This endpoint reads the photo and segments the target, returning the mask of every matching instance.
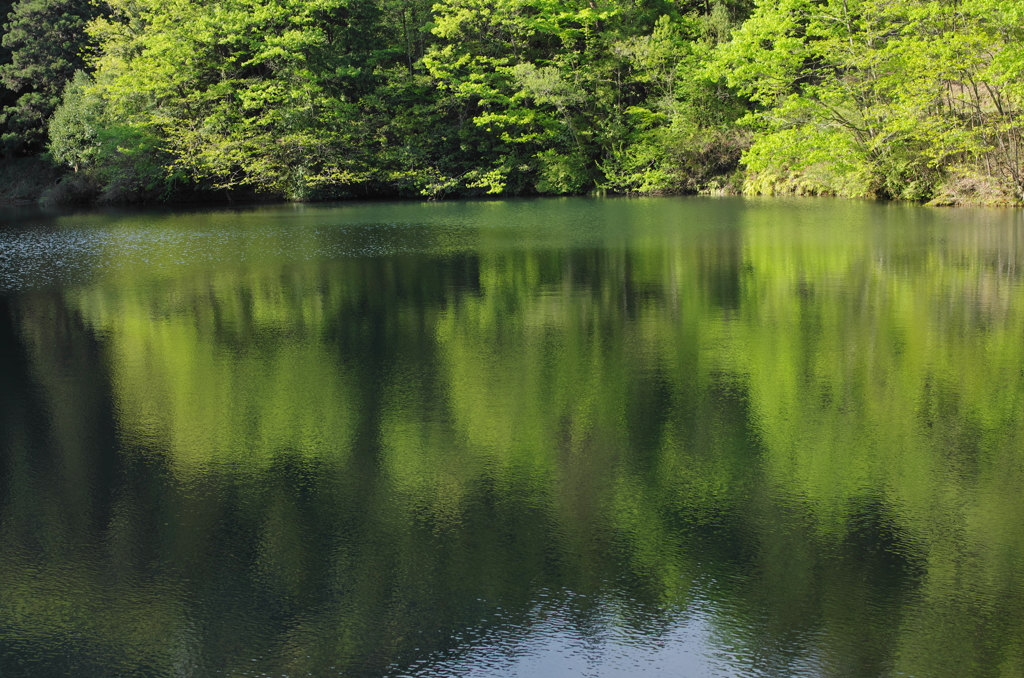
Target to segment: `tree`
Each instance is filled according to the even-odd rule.
[[[318,186],[359,180],[362,125],[354,105],[362,93],[371,89],[374,7],[366,3],[331,0],[304,1],[298,0],[233,0],[213,4],[180,0],[144,0],[140,2],[116,2],[112,18],[96,21],[91,30],[104,50],[97,62],[97,84],[113,118],[162,138],[173,159],[171,167],[215,188],[251,187],[297,198],[307,197]]]
[[[17,96],[17,100],[4,108],[3,117],[7,128],[0,139],[6,156],[36,153],[44,149],[48,120],[59,103],[62,90],[77,70],[86,68],[86,53],[91,43],[85,29],[87,24],[99,14],[99,5],[85,0],[21,0],[13,5],[2,41],[4,48],[10,51],[10,62],[0,66],[0,78],[5,86]]]
[[[626,192],[704,189],[709,177],[698,178],[686,156],[707,140],[707,130],[737,118],[736,100],[700,74],[714,41],[709,28],[727,12],[724,5],[703,5],[680,14],[678,8],[656,2],[626,3],[618,2],[510,0],[495,3],[478,0],[457,0],[436,5],[437,18],[433,31],[441,40],[423,59],[431,74],[466,105],[469,115],[487,142],[486,174],[482,178],[494,193],[505,189],[507,183],[529,182],[540,193],[578,193],[593,189]],[[730,174],[739,158],[738,148],[724,170]]]
[[[109,15],[92,22],[88,33],[98,46],[94,84],[75,88],[51,127],[53,153],[71,164],[93,153],[92,164],[121,163],[133,140],[167,154],[166,170],[208,188],[260,190],[295,199],[311,199],[354,191],[428,195],[533,192],[560,194],[604,190],[626,192],[689,191],[707,188],[734,171],[744,139],[731,124],[745,109],[742,101],[702,73],[715,45],[744,10],[719,2],[680,7],[657,0],[628,3],[618,0],[444,0],[428,9],[427,0],[269,0],[199,0],[109,0]],[[95,130],[82,129],[79,106],[102,111]],[[103,137],[126,141],[104,146]]]
[[[14,105],[17,100],[18,95],[7,87],[0,77],[0,111],[10,106]],[[4,25],[8,22],[8,17],[13,7],[14,3],[9,0],[0,1],[0,26]],[[11,63],[11,53],[10,49],[4,46],[0,39],[0,71],[5,66]],[[0,124],[0,136],[2,136],[3,130],[2,124]]]
[[[764,107],[748,120],[759,133],[744,159],[749,169],[747,189],[753,192],[789,191],[873,196],[921,200],[963,190],[964,182],[1011,201],[1024,199],[1024,147],[1021,136],[1022,106],[1020,76],[1024,71],[1019,14],[1016,4],[979,0],[954,4],[916,0],[879,1],[871,0],[766,0],[719,53],[718,71],[737,89]]]

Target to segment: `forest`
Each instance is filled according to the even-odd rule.
[[[7,167],[29,158],[52,173],[40,201],[53,204],[260,199],[301,201],[386,196],[431,198],[498,195],[746,193],[866,197],[946,204],[1018,204],[1024,201],[1022,118],[1024,56],[1021,0],[627,0],[20,0],[0,5],[6,18],[0,53],[0,143]]]

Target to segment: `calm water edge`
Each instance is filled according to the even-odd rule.
[[[1024,676],[1024,213],[1008,210],[933,209],[850,201],[676,198],[580,199],[259,207],[231,210],[48,213],[7,210],[0,225],[0,676],[165,677],[250,676],[444,677],[567,676]]]

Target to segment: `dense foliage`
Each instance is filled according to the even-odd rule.
[[[5,155],[36,153],[45,148],[47,123],[61,99],[61,92],[77,70],[86,67],[85,51],[90,42],[86,30],[89,21],[97,15],[97,4],[84,0],[22,0],[2,9],[9,9],[2,39],[5,61],[0,67],[0,78],[6,90],[3,113],[4,130],[0,137]]]
[[[40,151],[49,119],[49,154],[76,172],[57,199],[88,195],[108,201],[171,198],[185,191],[259,192],[300,200],[358,195],[657,193],[733,190],[886,197],[944,202],[1020,202],[1024,197],[1024,163],[1021,146],[1022,67],[1020,0],[762,0],[751,6],[744,0],[387,0],[107,0],[99,5],[79,0],[20,0],[11,6],[0,56],[5,109],[3,143],[7,156]]]
[[[51,126],[51,151],[59,161],[89,170],[111,190],[173,191],[175,183],[197,183],[211,189],[256,189],[297,199],[353,194],[543,193],[691,191],[722,183],[735,171],[745,136],[731,124],[747,110],[722,84],[703,74],[717,39],[730,31],[730,15],[744,10],[723,5],[692,7],[653,0],[638,4],[520,0],[496,2],[474,0],[426,5],[341,0],[207,3],[155,0],[124,2],[112,0],[107,17],[92,22],[89,33],[100,47],[92,81],[75,80]],[[164,157],[144,166],[124,155]]]
[[[760,132],[744,159],[750,171],[747,188],[757,192],[798,191],[920,199],[956,200],[973,197],[988,201],[1020,201],[1024,196],[1024,168],[1021,141],[1024,54],[1021,45],[1023,3],[1013,0],[922,1],[770,0],[759,5],[753,15],[720,52],[718,66],[731,84],[765,108],[749,119]]]

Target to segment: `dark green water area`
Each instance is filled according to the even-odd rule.
[[[1024,676],[1024,221],[1021,211],[926,208],[852,201],[698,198],[581,199],[254,207],[226,210],[56,213],[7,211],[0,227],[0,675],[16,677],[258,677],[883,676]]]

